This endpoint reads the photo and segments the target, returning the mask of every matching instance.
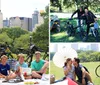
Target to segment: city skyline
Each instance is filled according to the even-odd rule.
[[[78,43],[80,44],[76,43],[72,44],[74,43],[59,43],[61,44],[55,43],[51,43],[50,46],[50,52],[56,52],[61,50],[59,49],[62,49],[66,47],[66,48],[69,47],[67,48],[71,47],[74,48],[76,50],[82,50],[87,51],[87,50],[100,51],[100,44],[96,43],[95,44],[87,43],[82,44],[84,43]],[[96,45],[97,49],[95,47]],[[76,48],[75,46],[76,44]],[[72,46],[73,46],[74,47],[72,47]],[[97,46],[98,46],[98,47],[97,48]]]
[[[21,17],[27,17],[31,18],[32,16],[32,15],[37,8],[38,11],[42,10],[45,10],[45,7],[49,4],[49,0],[43,0],[46,2],[44,3],[43,1],[39,0],[34,1],[32,0],[28,1],[30,0],[1,0],[1,4],[0,8],[1,6],[1,10],[3,14],[3,20],[7,18],[18,16]]]

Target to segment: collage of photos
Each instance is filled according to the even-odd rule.
[[[0,0],[0,85],[100,85],[100,0]]]
[[[100,85],[100,42],[100,3],[99,5],[100,1],[98,0],[50,0],[50,14],[49,12],[50,18],[50,41],[49,49],[50,55],[50,84],[53,85]]]

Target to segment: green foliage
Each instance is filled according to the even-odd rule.
[[[14,44],[14,48],[18,49],[16,48],[22,48],[26,50],[29,48],[29,42],[30,44],[29,40],[30,36],[29,34],[25,34],[23,35],[22,35],[18,38],[16,38]]]
[[[46,20],[45,23],[38,27],[37,28],[35,32],[33,32],[33,43],[37,46],[41,48],[45,51],[46,51],[49,41],[49,37],[48,34],[49,36],[48,27],[48,19],[46,23]]]
[[[41,16],[44,16],[45,17],[44,22],[44,23],[36,28],[35,32],[32,33],[33,41],[34,44],[45,51],[47,50],[47,46],[49,45],[49,29],[48,31],[49,27],[49,6],[47,6],[45,10],[46,10],[46,13]]]
[[[5,42],[8,42],[8,44],[11,44],[12,40],[7,34],[6,32],[2,33],[0,35],[0,44],[5,44]]]
[[[94,51],[90,51],[92,50],[88,51],[79,50],[77,51],[78,55],[78,56],[82,63],[83,62],[89,62],[94,61],[92,62],[96,61],[100,61],[100,52]],[[51,53],[50,54],[50,59],[51,61],[55,53],[53,52]]]
[[[53,11],[57,11],[60,12],[60,10],[54,9],[56,6],[58,9],[60,9],[60,6],[61,6],[62,12],[65,12],[65,9],[67,13],[70,10],[71,13],[72,11],[77,9],[77,7],[80,7],[80,6],[88,6],[92,11],[95,11],[95,12],[100,12],[99,9],[100,8],[100,4],[99,3],[100,3],[100,0],[50,0],[51,3],[50,4],[52,6],[50,8],[52,10],[53,9]],[[70,8],[70,9],[69,9]],[[66,9],[67,9],[67,10]]]
[[[11,28],[8,30],[7,31],[8,36],[13,39],[17,38],[24,34],[27,34],[29,32],[18,27],[15,28]],[[7,27],[7,29],[8,29],[8,28]]]

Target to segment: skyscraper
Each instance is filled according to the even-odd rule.
[[[38,20],[39,13],[38,10],[35,10],[33,14],[32,15],[32,27],[34,30],[36,23],[37,25],[39,21]]]
[[[39,26],[44,23],[44,20],[42,16],[41,17],[41,13],[45,12],[42,10],[40,12],[37,10],[36,9],[32,15],[32,28],[34,32],[35,28],[37,28],[37,26]]]
[[[3,15],[1,11],[1,0],[0,1],[0,28],[3,28]]]

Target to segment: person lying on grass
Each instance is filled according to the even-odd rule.
[[[35,55],[36,60],[32,61],[31,64],[32,72],[32,76],[33,78],[37,78],[41,79],[43,74],[46,73],[47,67],[49,66],[49,62],[41,59],[40,60],[41,56],[41,52],[37,51],[36,50]]]

